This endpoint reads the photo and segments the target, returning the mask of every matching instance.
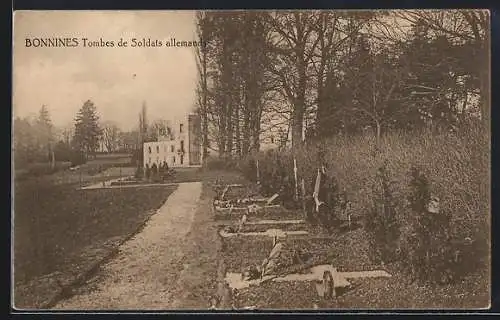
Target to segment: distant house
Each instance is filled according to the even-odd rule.
[[[159,135],[157,141],[149,142],[144,142],[144,166],[150,167],[154,164],[158,165],[166,162],[171,167],[201,166],[202,161],[201,156],[201,121],[199,116],[195,114],[190,114],[184,119],[172,124],[171,130],[168,135]]]

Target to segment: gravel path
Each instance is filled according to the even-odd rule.
[[[201,182],[181,183],[177,190],[172,193],[166,202],[148,222],[143,230],[121,246],[118,255],[102,267],[96,276],[91,279],[69,299],[61,302],[53,309],[78,310],[132,309],[151,310],[164,310],[170,308],[180,289],[177,284],[180,275],[185,266],[186,236],[190,230],[200,197],[202,188]]]

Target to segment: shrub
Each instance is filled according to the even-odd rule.
[[[365,228],[369,236],[369,242],[371,249],[370,254],[375,263],[385,263],[393,261],[396,257],[399,237],[400,233],[395,200],[393,196],[393,185],[390,179],[386,163],[384,163],[377,171],[375,182],[372,187],[373,204],[365,216]]]
[[[153,163],[153,166],[152,164],[150,172],[150,176],[152,179],[156,179],[158,175],[158,168],[156,164],[157,163]]]
[[[143,165],[143,149],[141,148],[138,149],[133,151],[132,156],[130,160],[130,164],[133,165]]]
[[[257,160],[256,162],[257,157],[254,155],[249,155],[241,159],[238,163],[238,167],[239,171],[243,174],[246,179],[252,182],[257,182]]]
[[[439,199],[431,194],[430,187],[430,183],[420,169],[412,167],[410,172],[411,180],[410,185],[409,206],[413,219],[411,220],[413,233],[409,237],[411,238],[406,243],[407,247],[405,260],[413,279],[428,282],[446,283],[460,277],[461,270],[460,266],[464,242],[454,240],[452,237],[451,215],[446,212],[442,212],[439,208]]]
[[[70,163],[71,161],[71,166],[75,166],[80,165],[86,163],[86,158],[84,152],[74,151],[71,153]]]
[[[333,176],[331,177],[325,174],[322,177],[323,182],[320,187],[319,192],[319,199],[325,203],[319,207],[318,220],[323,227],[330,231],[335,227],[338,220],[337,213],[340,209],[339,196],[339,189],[337,180]],[[315,210],[315,204],[313,200],[312,203]],[[314,186],[311,187],[314,189]]]
[[[101,173],[105,171],[106,169],[105,165],[101,164],[95,165],[89,165],[87,168],[87,173],[90,175],[96,175]]]
[[[71,164],[70,162],[56,162],[54,168],[52,168],[50,162],[42,162],[40,163],[33,163],[26,165],[24,170],[20,171],[16,169],[16,179],[31,176],[35,177],[52,174],[61,171],[65,170],[69,168]]]
[[[345,187],[346,193],[350,195],[351,211],[355,216],[373,207],[372,187],[377,179],[373,173],[384,164],[390,173],[392,195],[396,208],[396,216],[400,226],[400,244],[396,246],[404,250],[413,239],[409,236],[415,233],[414,214],[409,204],[412,192],[410,185],[412,178],[407,171],[413,166],[418,167],[428,180],[429,194],[439,194],[441,211],[449,215],[450,240],[436,239],[435,243],[445,241],[439,247],[447,248],[441,261],[451,260],[460,262],[449,263],[456,271],[456,277],[480,270],[484,274],[488,274],[490,266],[489,254],[490,248],[490,154],[489,131],[473,125],[461,128],[457,133],[433,133],[429,131],[400,132],[394,131],[385,133],[381,138],[379,151],[375,154],[375,139],[373,135],[363,134],[352,136],[338,136],[318,142],[309,142],[295,151],[300,179],[304,178],[307,196],[312,195],[318,164],[318,149],[324,149],[328,176],[334,176],[339,186]],[[289,163],[286,170],[292,175],[291,152],[262,152],[254,156],[259,158],[260,176],[266,187],[273,185],[270,168],[276,166],[273,156],[279,156],[282,163]]]
[[[56,159],[56,161],[71,161],[72,159],[72,155],[74,152],[68,144],[62,141],[59,141],[54,147],[54,155]]]
[[[291,168],[290,157],[287,153],[279,154],[273,150],[270,150],[261,154],[257,158],[259,161],[259,174],[262,194],[266,196],[270,196],[276,193],[280,193],[280,199],[284,202],[290,202],[290,196],[293,200],[293,177],[290,172]]]
[[[135,178],[138,179],[142,179],[144,176],[144,168],[142,166],[138,166],[135,172]]]
[[[207,170],[232,170],[236,168],[236,161],[230,158],[216,157],[208,156],[205,160],[203,164],[203,167]]]

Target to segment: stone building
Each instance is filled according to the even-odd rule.
[[[150,167],[154,164],[159,165],[165,161],[170,167],[180,167],[201,166],[202,162],[201,155],[201,121],[199,116],[195,114],[190,114],[183,119],[171,123],[169,132],[165,135],[158,135],[157,141],[149,142],[144,142],[144,166]]]

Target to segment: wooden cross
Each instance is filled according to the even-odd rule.
[[[318,265],[311,268],[309,273],[303,274],[291,274],[284,276],[278,277],[274,275],[269,275],[265,276],[261,279],[247,280],[243,280],[240,273],[235,273],[227,272],[225,279],[229,286],[234,289],[240,289],[255,285],[259,285],[264,282],[268,281],[279,282],[288,282],[297,281],[301,282],[308,281],[319,281],[323,280],[323,275],[325,271],[329,271],[333,278],[334,287],[337,288],[347,287],[351,285],[347,279],[368,278],[374,278],[383,277],[387,278],[392,276],[390,274],[383,270],[364,271],[346,272],[338,272],[336,268],[331,265]]]
[[[315,208],[316,212],[319,212],[319,207],[325,203],[319,200],[319,195],[321,180],[321,173],[320,169],[318,169],[317,174],[313,196],[315,203]]]
[[[298,173],[297,162],[295,158],[293,159],[294,167],[293,169],[294,173],[295,191],[295,201],[299,200],[298,199]]]
[[[225,230],[221,230],[219,233],[223,238],[239,236],[262,236],[273,237],[277,236],[279,237],[291,235],[306,235],[309,233],[306,231],[301,230],[295,231],[284,231],[280,229],[268,229],[267,231],[263,232],[226,232]]]

